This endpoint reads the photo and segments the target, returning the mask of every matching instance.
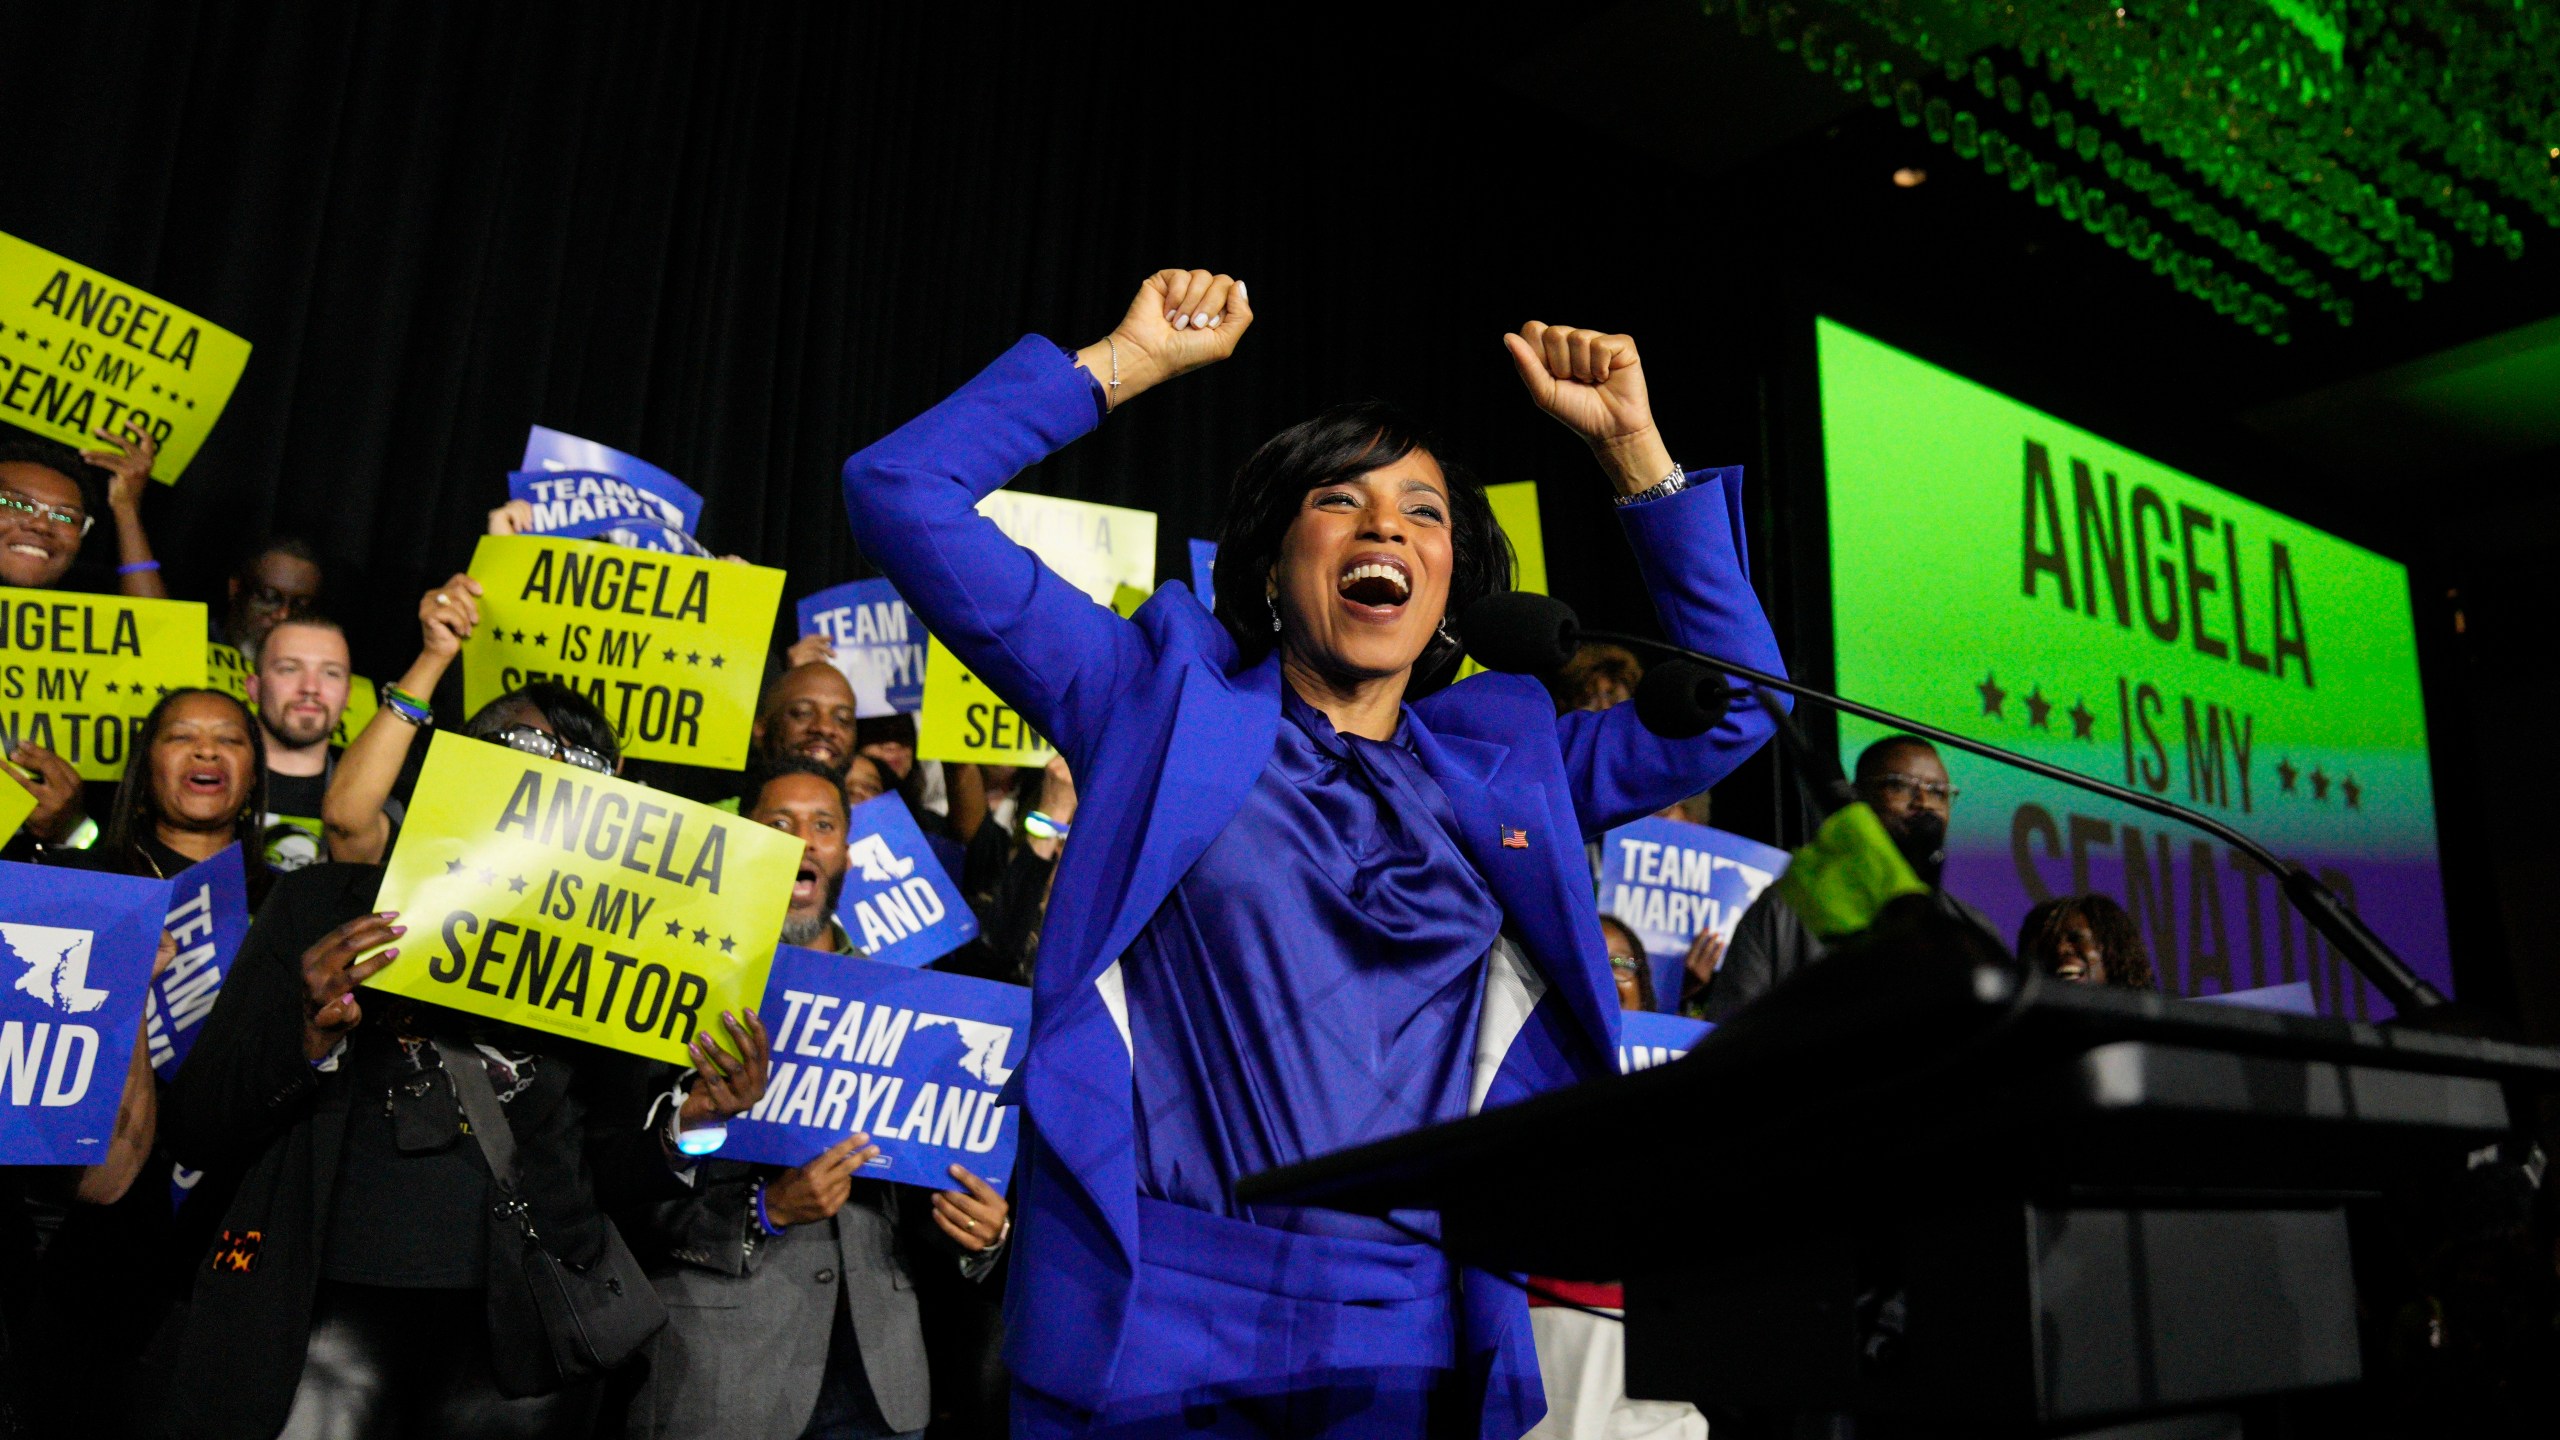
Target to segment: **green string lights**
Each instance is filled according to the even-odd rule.
[[[2279,344],[2289,342],[2296,305],[2351,325],[2356,301],[2341,286],[2384,284],[2411,300],[2452,278],[2457,239],[2514,260],[2525,240],[2507,211],[2560,228],[2560,8],[2542,0],[1835,0],[1700,0],[1842,86],[2086,229],[2226,316]]]

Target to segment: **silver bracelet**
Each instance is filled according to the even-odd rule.
[[[1621,508],[1665,498],[1680,493],[1688,487],[1688,477],[1683,467],[1676,463],[1662,480],[1637,493],[1615,497],[1613,503]]]

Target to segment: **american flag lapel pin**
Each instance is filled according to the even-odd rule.
[[[1504,826],[1501,830],[1501,843],[1504,848],[1525,850],[1529,848],[1528,832],[1523,828]]]

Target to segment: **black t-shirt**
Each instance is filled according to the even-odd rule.
[[[325,859],[320,816],[329,778],[325,769],[321,774],[304,776],[269,773],[267,780],[267,812],[264,818],[265,849],[269,866],[286,872]]]

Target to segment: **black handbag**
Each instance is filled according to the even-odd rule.
[[[593,1262],[583,1266],[564,1260],[545,1246],[518,1188],[520,1174],[515,1139],[481,1057],[471,1049],[438,1040],[437,1046],[465,1117],[488,1165],[496,1194],[489,1213],[487,1302],[491,1329],[494,1378],[501,1393],[513,1398],[553,1393],[568,1384],[612,1370],[635,1355],[670,1319],[655,1289],[609,1217],[604,1217],[605,1243]],[[505,1343],[539,1336],[542,1344]]]

